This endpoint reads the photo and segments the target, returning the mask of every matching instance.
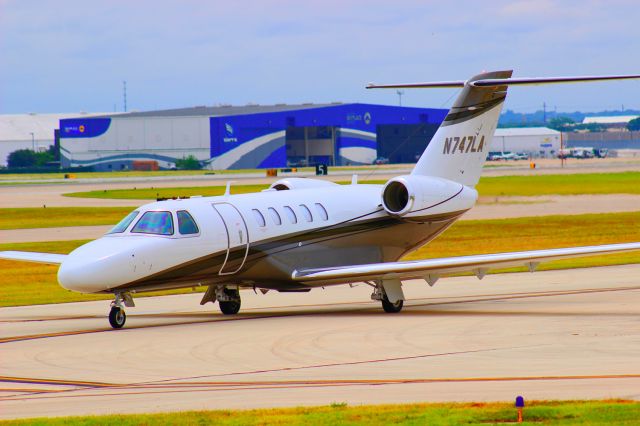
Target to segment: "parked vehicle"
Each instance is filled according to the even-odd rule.
[[[530,155],[524,152],[520,152],[515,154],[515,160],[528,160]]]

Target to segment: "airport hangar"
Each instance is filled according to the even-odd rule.
[[[524,127],[522,128],[500,128],[496,129],[490,148],[490,152],[523,152],[530,155],[535,158],[554,158],[562,147],[562,133],[552,129],[544,127]]]
[[[379,157],[384,157],[395,163],[414,163],[446,115],[448,110],[351,103],[328,104],[220,106],[216,107],[201,107],[64,119],[60,119],[60,155],[62,167],[90,167],[102,171],[131,169],[137,161],[155,161],[161,169],[172,169],[177,161],[192,155],[209,169],[278,168],[318,164],[335,165],[352,165],[371,164]]]

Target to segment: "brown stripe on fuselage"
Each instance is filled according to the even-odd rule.
[[[361,220],[353,219],[326,227],[284,235],[250,244],[248,256],[241,271],[233,275],[222,276],[218,274],[226,256],[226,249],[167,269],[141,279],[114,288],[109,292],[129,290],[143,291],[165,288],[177,288],[194,285],[208,285],[218,283],[238,284],[259,283],[258,287],[271,288],[299,288],[300,284],[289,280],[294,269],[395,261],[405,254],[433,239],[466,211],[457,212],[413,218],[409,221],[389,216]],[[229,252],[227,268],[238,267],[244,258],[245,246],[238,246]],[[322,254],[329,249],[343,254],[337,256]],[[359,217],[366,217],[378,212],[373,212]],[[369,251],[369,255],[359,253]]]

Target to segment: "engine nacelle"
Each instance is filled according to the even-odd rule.
[[[404,175],[389,180],[384,187],[382,193],[382,206],[390,215],[402,217],[408,219],[418,219],[422,217],[448,213],[465,211],[474,206],[478,196],[477,191],[460,183],[437,177],[414,175]]]
[[[273,189],[280,191],[281,190],[291,190],[300,189],[317,188],[333,186],[339,185],[335,183],[328,181],[316,179],[302,178],[284,178],[286,179],[281,179],[273,183],[269,188],[270,190]]]

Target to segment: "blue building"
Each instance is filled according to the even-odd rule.
[[[134,161],[145,160],[156,161],[160,168],[173,168],[177,160],[192,155],[212,169],[272,168],[318,164],[337,165],[371,164],[377,157],[385,157],[394,162],[414,162],[446,115],[447,110],[401,107],[354,103],[350,104],[299,105],[195,107],[191,108],[60,120],[60,153],[63,167],[91,166],[98,170],[119,170],[131,168]]]

